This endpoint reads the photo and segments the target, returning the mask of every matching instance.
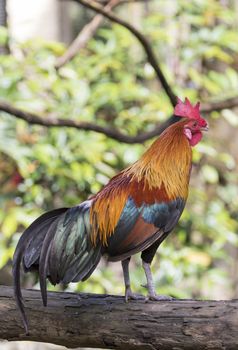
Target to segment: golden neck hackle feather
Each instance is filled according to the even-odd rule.
[[[107,240],[113,233],[117,224],[128,197],[133,194],[133,190],[135,190],[135,182],[138,186],[138,191],[141,182],[147,188],[152,191],[163,187],[169,199],[172,200],[178,197],[186,199],[188,194],[188,187],[192,157],[192,152],[188,141],[183,131],[186,121],[182,121],[174,124],[164,131],[161,135],[151,146],[138,161],[114,177],[94,198],[90,213],[90,222],[92,226],[92,234],[91,238],[95,244],[98,238],[104,245],[107,245]]]
[[[169,128],[159,137],[136,163],[126,170],[125,174],[132,174],[134,180],[135,178],[138,182],[144,179],[149,186],[149,189],[161,187],[163,184],[171,200],[177,198],[175,197],[187,198],[188,192],[188,186],[192,155],[191,148],[187,139],[183,133],[183,128],[187,121],[182,121],[182,122],[174,124]]]

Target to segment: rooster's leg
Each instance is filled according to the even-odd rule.
[[[129,299],[135,300],[144,299],[144,297],[140,295],[133,293],[131,289],[129,271],[129,267],[130,257],[121,262],[122,266],[124,279],[125,287],[125,300],[127,303]]]
[[[155,289],[152,274],[150,265],[151,265],[150,263],[146,263],[146,262],[142,260],[142,262],[146,277],[147,281],[147,285],[145,286],[148,290],[148,299],[151,300],[157,301],[160,300],[172,300],[173,298],[169,296],[161,295],[157,295]]]

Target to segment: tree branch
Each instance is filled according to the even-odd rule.
[[[139,133],[134,136],[127,135],[123,133],[116,129],[113,129],[85,122],[79,122],[75,120],[68,119],[64,119],[53,117],[42,117],[32,113],[24,111],[20,109],[14,107],[8,103],[0,102],[0,111],[6,112],[10,115],[23,120],[29,124],[36,125],[40,125],[46,127],[65,127],[74,128],[80,130],[88,131],[92,131],[100,133],[115,140],[129,144],[142,143],[148,140],[161,134],[166,128],[180,119],[179,117],[173,116],[169,117],[166,121],[158,125],[155,125],[151,131]],[[220,111],[224,109],[234,108],[234,107],[238,106],[238,97],[234,97],[223,101],[211,103],[204,103],[201,109],[201,113],[209,113],[213,111]]]
[[[103,15],[97,14],[89,23],[85,25],[81,31],[75,39],[70,45],[66,51],[62,56],[58,57],[56,61],[55,68],[58,69],[73,59],[78,52],[79,51],[86,46],[87,42],[92,38],[98,28],[102,23],[104,19]],[[110,0],[104,9],[105,11],[110,10],[114,7],[119,4],[121,0]]]
[[[21,320],[13,298],[13,288],[0,286],[0,330],[1,338],[9,341],[24,340],[53,343],[72,348],[81,347],[89,347],[132,350],[136,349],[161,350],[170,349],[197,350],[212,349],[216,350],[225,349],[234,350],[238,348],[238,335],[237,331],[238,323],[238,301],[206,301],[184,300],[164,301],[156,302],[132,301],[125,303],[123,297],[117,296],[87,294],[59,293],[53,292],[49,293],[48,308],[43,308],[39,291],[23,291],[29,322],[30,336],[25,335]]]
[[[64,119],[52,117],[41,117],[35,114],[24,111],[14,107],[7,103],[0,102],[0,110],[18,118],[19,119],[25,120],[28,124],[39,125],[47,127],[65,127],[74,128],[79,130],[90,131],[98,132],[118,141],[130,144],[141,143],[158,135],[167,127],[174,122],[178,121],[177,117],[172,116],[164,123],[155,127],[154,129],[148,132],[141,133],[134,136],[127,135],[123,133],[118,130],[105,127],[85,122],[79,122],[75,120],[68,119]]]
[[[220,111],[224,109],[231,109],[238,106],[238,97],[232,97],[234,98],[229,98],[225,100],[221,101],[207,103],[203,103],[201,110],[202,113],[209,113],[213,111]]]
[[[158,63],[154,52],[148,40],[142,33],[129,23],[117,17],[114,13],[109,10],[104,8],[96,2],[92,0],[74,0],[77,2],[88,8],[101,14],[112,21],[128,29],[138,40],[144,49],[147,56],[148,61],[154,69],[158,79],[160,82],[170,100],[171,104],[174,106],[176,105],[177,101],[176,95],[175,95],[167,81]]]

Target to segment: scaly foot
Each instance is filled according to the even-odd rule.
[[[158,295],[156,294],[151,272],[150,263],[145,263],[147,262],[143,261],[143,267],[146,275],[147,283],[147,284],[142,286],[148,290],[148,295],[146,299],[146,301],[150,300],[155,301],[167,300],[167,301],[175,299],[171,297],[163,295]]]
[[[162,295],[153,294],[149,294],[146,299],[147,302],[148,300],[155,301],[170,301],[175,299],[170,296]]]
[[[129,300],[145,300],[145,297],[142,295],[134,293],[131,291],[130,287],[127,287],[125,293],[125,300],[126,304]]]

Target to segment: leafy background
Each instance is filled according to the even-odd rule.
[[[45,42],[40,38],[22,43],[12,41],[5,28],[0,28],[0,43],[9,41],[14,48],[10,55],[0,55],[0,98],[19,108],[42,115],[84,121],[118,129],[133,136],[140,131],[148,131],[171,115],[172,108],[166,94],[157,81],[153,70],[146,60],[143,50],[132,35],[124,28],[106,21],[84,49],[70,62],[57,71],[54,67],[56,58],[63,54],[67,48],[60,42]],[[11,261],[14,249],[23,230],[44,211],[61,206],[74,206],[98,191],[116,173],[139,158],[142,153],[151,143],[129,145],[121,143],[94,132],[85,132],[67,128],[48,128],[30,125],[1,111],[0,118],[0,284],[11,284]],[[210,124],[210,130],[201,143],[194,149],[192,178],[188,203],[178,226],[160,248],[152,264],[157,292],[180,298],[238,298],[238,222],[238,166],[237,109],[226,109],[221,112],[213,112],[206,116]],[[181,98],[188,97],[193,101],[213,102],[236,96],[238,88],[238,58],[237,11],[231,1],[179,0],[171,1],[152,1],[148,11],[141,4],[141,12],[137,17],[137,24],[144,35],[150,40],[172,88]],[[102,261],[101,265],[87,282],[56,288],[77,291],[124,294],[124,289],[120,264]],[[139,256],[134,256],[133,261],[132,285],[137,292],[145,293],[141,285],[145,282]],[[24,287],[38,286],[37,275],[25,276],[23,282]],[[124,8],[117,11],[129,19],[132,14]]]

